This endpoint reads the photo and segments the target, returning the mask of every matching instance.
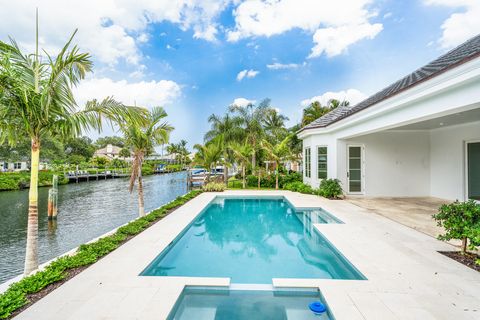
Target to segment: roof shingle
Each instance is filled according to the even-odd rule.
[[[479,34],[438,58],[401,79],[357,104],[352,106],[340,107],[333,110],[301,129],[301,131],[308,129],[326,127],[331,124],[369,107],[379,102],[391,97],[396,94],[412,87],[423,81],[430,79],[438,75],[447,70],[462,64],[474,58],[480,56],[480,34]]]

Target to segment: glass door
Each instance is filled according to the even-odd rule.
[[[359,193],[363,192],[362,187],[362,146],[348,146],[348,169],[347,173],[348,181],[348,189],[349,193]]]
[[[468,199],[480,200],[480,142],[472,142],[467,144],[467,183]]]

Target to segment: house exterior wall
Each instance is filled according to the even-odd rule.
[[[466,194],[465,177],[466,173],[465,168],[465,141],[480,141],[480,121],[466,124],[436,129],[430,131],[430,148],[431,152],[430,159],[431,176],[430,183],[431,196],[446,199],[453,200],[457,199],[462,200],[466,199]]]
[[[429,143],[430,137],[428,131],[386,131],[346,140],[346,149],[350,144],[364,146],[364,187],[366,196],[392,196],[397,197],[430,196],[430,160]],[[345,176],[344,179],[344,186],[347,186],[347,181]],[[346,155],[345,157],[345,163],[347,163]]]

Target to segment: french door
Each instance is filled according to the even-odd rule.
[[[480,141],[473,142],[466,142],[466,159],[467,168],[466,172],[467,198],[476,200],[480,201]]]
[[[363,170],[363,146],[354,145],[350,145],[347,150],[348,158],[347,169],[348,189],[348,193],[355,194],[360,194],[364,192],[364,188],[363,187],[364,183],[363,178],[364,177]]]

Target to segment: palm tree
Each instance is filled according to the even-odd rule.
[[[212,114],[208,119],[208,121],[211,125],[211,129],[205,134],[204,139],[206,143],[222,135],[223,145],[224,171],[224,181],[227,185],[228,181],[228,170],[227,165],[232,162],[233,158],[228,145],[232,143],[241,141],[245,135],[244,131],[241,127],[242,122],[239,117],[233,117],[228,113],[222,117]]]
[[[279,174],[278,170],[281,162],[285,160],[289,157],[291,153],[289,148],[288,143],[292,136],[289,135],[279,143],[275,145],[271,144],[268,140],[264,139],[261,143],[262,147],[267,151],[268,157],[270,160],[274,162],[275,175],[276,183],[276,189],[278,190],[279,186],[278,179]]]
[[[131,173],[129,187],[130,194],[132,192],[136,181],[138,182],[138,192],[139,214],[140,217],[145,215],[144,206],[142,168],[144,157],[153,152],[155,147],[165,143],[168,141],[169,134],[174,128],[164,120],[167,114],[162,107],[155,107],[146,115],[146,121],[142,123],[127,121],[119,126],[122,131],[127,145],[131,147],[133,160],[131,166]]]
[[[246,137],[246,141],[254,148],[254,152],[252,154],[252,170],[254,170],[256,165],[256,153],[259,148],[259,144],[262,139],[264,135],[264,129],[262,123],[265,117],[265,115],[270,108],[270,99],[264,99],[256,108],[253,104],[249,104],[245,106],[240,106],[234,105],[230,106],[229,110],[238,116],[239,119],[245,132]]]
[[[179,151],[178,145],[173,143],[172,143],[168,145],[167,144],[166,150],[169,155],[173,155],[174,157],[175,162],[176,162]]]
[[[246,168],[248,164],[250,158],[254,150],[253,149],[248,143],[241,144],[239,143],[232,143],[229,145],[229,149],[233,151],[236,161],[240,164],[242,171],[242,188],[245,189],[246,187]]]
[[[194,163],[203,167],[207,170],[207,181],[209,181],[211,169],[221,161],[223,152],[223,140],[221,136],[219,136],[211,141],[204,145],[196,144],[194,147],[197,151],[196,155],[195,153]]]
[[[287,130],[285,126],[285,122],[289,120],[289,118],[279,113],[276,109],[271,108],[265,112],[265,117],[262,122],[265,131],[269,137],[271,142],[276,142],[287,134]]]
[[[92,68],[91,56],[87,53],[80,53],[77,46],[70,47],[75,31],[65,45],[57,55],[51,56],[46,53],[46,59],[41,62],[38,50],[38,16],[35,54],[24,54],[12,38],[9,43],[0,42],[0,142],[8,140],[10,144],[14,144],[19,136],[29,136],[31,143],[31,164],[29,198],[26,253],[24,274],[27,275],[38,268],[38,181],[39,157],[42,139],[47,136],[59,139],[78,137],[84,130],[91,128],[101,130],[102,118],[107,118],[115,122],[119,122],[126,118],[139,119],[136,115],[141,113],[139,109],[126,107],[111,98],[107,98],[100,102],[95,100],[87,103],[85,107],[79,110],[72,92],[72,87],[78,84]]]
[[[315,120],[319,118],[336,108],[342,106],[348,106],[349,102],[346,100],[340,101],[336,99],[331,99],[327,102],[327,106],[322,106],[320,102],[316,101],[312,102],[308,107],[303,110],[303,115],[301,125],[303,127],[309,124]]]
[[[186,147],[188,142],[187,141],[182,139],[177,145],[178,151],[180,155],[180,159],[182,164],[184,164],[189,152],[188,151],[187,147]]]

